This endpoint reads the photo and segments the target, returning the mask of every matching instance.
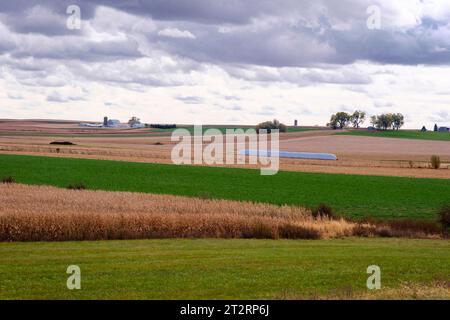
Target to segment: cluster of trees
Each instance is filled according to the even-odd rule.
[[[332,115],[330,121],[327,126],[333,129],[342,129],[346,128],[350,125],[357,129],[366,121],[366,112],[358,110],[351,114],[344,112],[339,112]],[[386,113],[388,114],[375,115],[370,118],[372,125],[376,128],[382,130],[386,130],[391,128],[395,130],[399,130],[404,124],[404,116],[400,113]]]
[[[403,114],[399,113],[386,113],[388,114],[383,114],[371,117],[371,122],[376,129],[387,130],[391,128],[394,130],[399,130],[404,124],[404,118]]]
[[[330,121],[327,125],[329,127],[333,129],[343,129],[347,127],[351,124],[352,124],[354,128],[358,128],[365,122],[366,118],[366,113],[362,111],[358,110],[353,113],[354,114],[349,114],[345,112],[339,112],[335,114],[332,115]]]
[[[287,132],[287,126],[284,124],[275,119],[276,120],[271,121],[267,121],[259,124],[256,126],[256,130],[258,134],[260,129],[266,129],[267,131],[267,133],[271,133],[271,130],[276,129],[278,129],[280,133],[281,132]]]

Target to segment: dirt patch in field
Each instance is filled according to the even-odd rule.
[[[280,149],[289,151],[308,152],[324,152],[337,154],[340,159],[351,160],[353,159],[358,160],[362,159],[371,160],[388,160],[392,161],[397,160],[429,161],[431,155],[435,154],[439,155],[447,161],[450,161],[450,142],[444,141],[428,141],[409,139],[381,138],[369,137],[340,136],[326,136],[290,139],[281,142]]]

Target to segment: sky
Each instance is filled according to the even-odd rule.
[[[300,125],[325,125],[333,112],[363,110],[370,115],[386,112],[400,112],[405,115],[407,128],[450,124],[450,0],[188,0],[126,0],[17,0],[0,2],[0,118],[41,119],[62,119],[100,121],[106,116],[126,121],[133,115],[148,123],[213,124],[253,124],[276,118],[291,126],[297,118]]]

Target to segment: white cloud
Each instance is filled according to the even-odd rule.
[[[175,38],[179,38],[194,39],[196,38],[194,34],[187,30],[180,30],[176,28],[165,28],[167,29],[160,30],[158,33],[159,36]]]

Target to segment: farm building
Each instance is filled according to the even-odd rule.
[[[127,123],[123,123],[122,124],[120,120],[113,119],[109,119],[105,116],[102,123],[81,123],[78,125],[85,127],[107,128],[144,128],[146,124],[142,124],[138,118],[134,117]]]
[[[107,126],[110,127],[116,127],[120,125],[121,124],[120,120],[110,119],[107,122]]]
[[[128,125],[132,128],[143,128],[146,126],[139,121],[141,120],[137,118],[137,117],[133,117],[129,120]]]
[[[450,128],[448,127],[440,127],[438,131],[441,132],[449,132],[450,130]]]

